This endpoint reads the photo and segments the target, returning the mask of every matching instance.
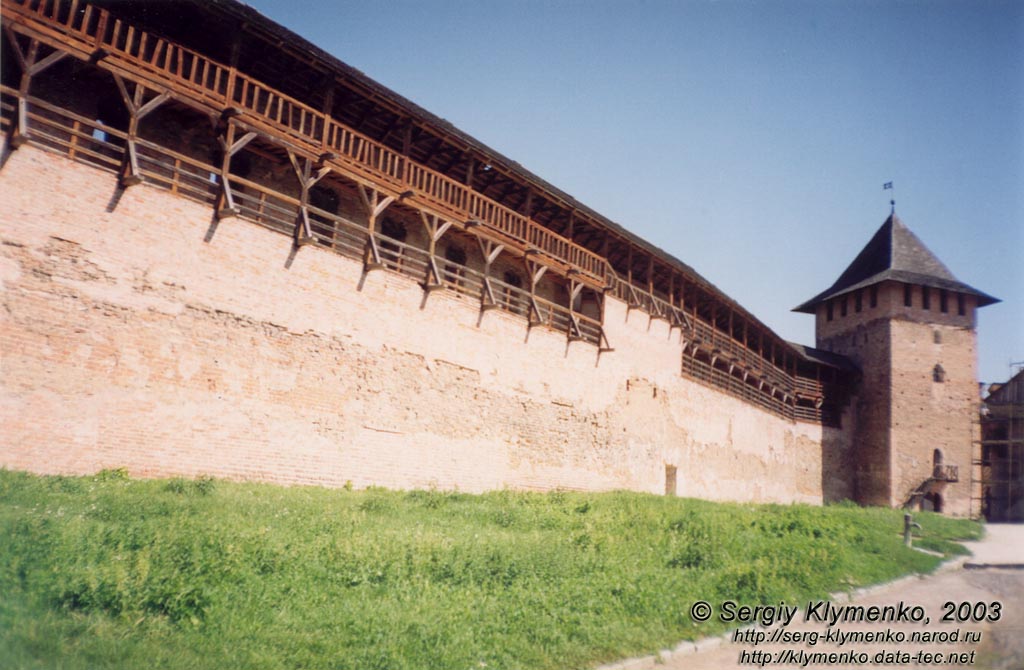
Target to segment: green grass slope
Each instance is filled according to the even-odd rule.
[[[834,591],[935,568],[940,559],[901,546],[902,515],[899,511],[841,506],[826,507],[724,504],[622,492],[595,494],[497,492],[479,495],[425,491],[359,491],[294,488],[204,480],[136,481],[116,471],[85,478],[41,477],[0,470],[0,668],[286,668],[377,669],[584,668],[724,630],[721,623],[694,624],[687,613],[694,600],[798,604]],[[924,538],[917,544],[948,554],[962,550],[950,540],[979,537],[979,525],[921,513]]]

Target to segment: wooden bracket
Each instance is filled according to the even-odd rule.
[[[331,172],[331,168],[320,164],[314,165],[314,161],[308,157],[302,157],[301,162],[295,152],[288,150],[288,156],[300,186],[300,199],[299,210],[296,220],[294,232],[295,243],[300,246],[314,242],[309,216],[308,206],[310,189]]]
[[[171,97],[170,92],[164,91],[145,102],[146,87],[142,83],[127,81],[117,73],[113,73],[114,79],[129,114],[129,124],[126,145],[126,153],[122,163],[120,174],[120,181],[125,187],[140,183],[143,179],[139,163],[136,142],[138,134],[138,126],[143,118],[162,104]],[[129,85],[134,85],[134,89],[129,93]]]
[[[376,222],[381,213],[397,199],[393,196],[381,197],[381,191],[358,184],[358,191],[368,218],[367,240],[363,256],[364,272],[366,272],[383,267],[376,232]]]
[[[67,52],[58,50],[38,60],[40,43],[36,38],[30,38],[27,52],[23,49],[9,23],[3,26],[22,74],[19,82],[17,106],[17,117],[9,132],[8,144],[12,150],[18,148],[27,141],[29,132],[27,98],[32,79],[36,75],[67,56]]]
[[[480,237],[476,237],[485,261],[484,267],[483,284],[481,295],[481,309],[485,311],[494,308],[498,306],[491,281],[491,269],[494,262],[500,254],[505,249],[505,245]]]
[[[528,319],[531,327],[535,325],[545,324],[547,323],[536,299],[536,287],[539,282],[548,269],[548,267],[535,261],[531,260],[531,254],[524,255],[524,263],[530,284],[530,315]],[[537,317],[537,322],[533,322],[533,315]]]
[[[444,220],[436,215],[430,215],[420,210],[420,216],[428,237],[428,262],[426,276],[422,286],[427,292],[443,288],[443,281],[436,254],[436,244],[454,223]]]
[[[255,132],[248,132],[236,141],[235,136],[237,129],[234,123],[229,118],[223,127],[222,132],[217,138],[221,148],[221,167],[219,175],[221,186],[221,191],[218,196],[218,205],[216,211],[218,220],[238,215],[240,210],[235,203],[234,196],[230,182],[230,168],[232,157],[258,136]]]
[[[575,341],[584,339],[579,319],[574,309],[575,302],[585,286],[582,282],[570,278],[570,293],[568,303],[569,314],[568,337],[570,341]]]

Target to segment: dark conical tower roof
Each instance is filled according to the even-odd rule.
[[[977,296],[979,308],[999,301],[995,298],[957,280],[949,270],[896,215],[892,214],[831,287],[797,307],[793,311],[814,313],[817,305],[831,298],[887,280],[938,288]]]

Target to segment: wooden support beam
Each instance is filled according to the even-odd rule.
[[[491,269],[494,262],[505,248],[505,245],[477,236],[477,240],[484,259],[484,266],[483,285],[481,293],[481,310],[484,311],[498,307],[498,303],[493,290],[493,286],[491,282]]]
[[[329,144],[329,132],[328,127],[332,118],[335,94],[335,82],[333,76],[325,76],[323,86],[327,87],[327,91],[322,108],[322,112],[324,116],[324,122],[321,134],[321,152],[327,152]]]
[[[568,303],[569,315],[569,320],[567,336],[570,342],[584,339],[582,330],[579,319],[574,307],[575,301],[580,295],[585,285],[580,282],[570,278],[570,290]]]
[[[364,272],[383,267],[376,235],[376,221],[382,212],[397,199],[393,196],[381,197],[381,191],[358,184],[358,191],[368,218],[367,240],[363,258],[364,264]]]
[[[12,150],[16,149],[26,142],[29,130],[28,119],[27,99],[33,77],[64,58],[69,54],[61,50],[57,50],[41,59],[38,59],[40,44],[36,38],[30,38],[27,52],[23,49],[9,23],[5,23],[4,28],[21,72],[18,90],[17,109],[17,117],[9,132],[8,143]]]
[[[310,189],[331,172],[331,168],[318,163],[314,164],[313,160],[308,157],[302,157],[301,162],[298,156],[292,151],[288,151],[289,159],[300,187],[299,210],[295,224],[294,235],[295,243],[299,246],[314,243],[309,216],[308,207]]]
[[[529,254],[523,257],[530,285],[530,313],[536,316],[537,320],[535,323],[532,317],[528,317],[530,327],[541,324],[545,324],[546,320],[542,312],[536,299],[536,287],[539,282],[548,269],[547,266],[532,260]]]
[[[125,156],[122,162],[120,176],[121,184],[127,187],[139,183],[143,180],[139,163],[136,142],[139,124],[143,118],[171,97],[168,91],[161,92],[149,100],[145,102],[146,88],[143,84],[135,82],[126,82],[118,73],[113,73],[114,79],[129,114],[129,125],[127,135]],[[130,86],[134,88],[129,92]]]
[[[220,172],[221,190],[218,196],[218,203],[216,214],[218,220],[238,215],[240,211],[234,200],[234,196],[230,182],[230,172],[231,158],[258,136],[255,132],[248,132],[236,141],[235,136],[237,129],[233,121],[228,118],[218,139],[221,150],[221,168]]]
[[[436,215],[430,215],[420,210],[420,216],[428,237],[428,265],[425,279],[422,285],[427,292],[443,288],[443,281],[436,254],[436,244],[454,223],[444,220]]]

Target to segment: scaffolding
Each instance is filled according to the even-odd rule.
[[[1024,522],[1024,366],[1004,384],[993,384],[983,402],[979,418],[980,424],[972,474],[973,509],[978,509],[986,520],[992,522]]]

